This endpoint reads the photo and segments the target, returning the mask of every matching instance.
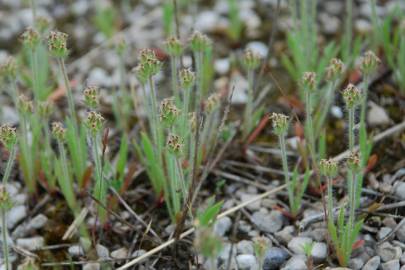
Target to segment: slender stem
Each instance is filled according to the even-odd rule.
[[[360,125],[363,127],[367,126],[366,125],[366,120],[367,102],[368,91],[369,81],[369,77],[370,76],[366,75],[364,77],[364,89],[362,95],[361,111],[360,118]]]
[[[248,98],[246,104],[244,119],[244,124],[243,137],[246,138],[249,134],[251,131],[253,126],[252,119],[253,110],[254,92],[254,88],[253,90],[254,84],[254,71],[250,69],[248,71]]]
[[[77,122],[75,108],[74,100],[72,90],[70,86],[69,80],[67,74],[65,63],[63,58],[58,58],[58,62],[60,67],[61,72],[63,76],[65,87],[67,95],[68,102],[69,112],[74,124],[76,129],[77,129]]]
[[[14,162],[16,154],[17,147],[15,146],[17,145],[13,145],[13,146],[10,153],[7,163],[5,171],[3,175],[3,177],[2,182],[4,186],[6,185],[10,176],[12,167],[13,167]]]
[[[316,155],[316,147],[315,143],[313,122],[312,113],[312,98],[311,94],[309,90],[305,90],[306,106],[306,126],[307,136],[309,144],[308,146],[311,157],[313,164],[316,164],[317,160]]]
[[[65,196],[70,208],[71,208],[74,213],[77,211],[76,207],[72,182],[70,177],[68,168],[67,157],[64,145],[63,144],[59,139],[58,142],[58,147],[60,154],[62,171],[64,178],[68,183],[64,183],[60,186],[65,187],[61,190],[65,193],[64,196]]]
[[[327,209],[328,219],[329,223],[332,224],[334,223],[333,210],[333,198],[332,179],[329,177],[327,177],[327,192],[328,200],[327,205],[328,211]]]
[[[321,131],[321,127],[324,126],[325,121],[330,110],[330,108],[334,101],[334,90],[336,86],[336,82],[334,81],[329,84],[329,87],[326,94],[322,100],[324,103],[318,105],[322,108],[320,112],[320,115],[316,124],[316,132],[320,132]]]
[[[106,203],[106,198],[103,175],[103,171],[101,157],[99,153],[99,142],[98,137],[99,136],[95,135],[91,137],[92,145],[93,159],[95,164],[96,172],[96,183],[95,196],[104,206]],[[98,212],[100,216],[100,220],[104,223],[105,217],[105,213],[106,213],[104,208],[100,206],[99,208],[98,206]]]
[[[279,143],[281,151],[282,163],[283,171],[285,179],[285,183],[287,184],[288,195],[291,211],[294,207],[294,195],[293,191],[294,187],[291,186],[291,183],[289,173],[287,156],[286,151],[286,146],[285,137],[284,135],[280,135],[278,136],[279,140]]]
[[[34,97],[36,102],[40,101],[42,97],[41,96],[39,88],[38,75],[38,63],[36,53],[36,49],[34,48],[30,50],[31,66],[32,71],[33,87]]]
[[[155,145],[157,148],[159,153],[160,153],[161,143],[159,123],[158,114],[158,110],[157,99],[153,78],[149,77],[148,81],[150,90],[150,100],[152,119],[151,127],[152,133],[154,140]]]
[[[349,126],[348,134],[349,136],[349,150],[352,151],[353,151],[355,143],[354,125],[354,120],[355,108],[353,107],[351,108],[349,108],[349,116],[348,114],[349,120],[348,118]]]
[[[172,56],[170,61],[171,67],[171,74],[172,90],[173,94],[175,97],[176,103],[180,101],[180,98],[178,85],[177,80],[178,76],[177,75],[178,57],[174,56]]]
[[[7,224],[6,209],[3,207],[1,207],[1,211],[2,227],[1,226],[2,234],[2,240],[3,252],[5,268],[7,270],[9,270],[9,251],[7,239]]]
[[[203,69],[202,71],[203,63],[203,53],[201,52],[196,52],[195,55],[196,75],[196,94],[195,98],[194,111],[196,111],[198,113],[201,101],[202,95],[203,95],[202,91],[203,91],[202,87],[203,81]]]
[[[11,96],[15,107],[17,108],[18,104],[18,93],[16,79],[14,78],[10,78],[11,87],[10,96]]]
[[[35,186],[33,176],[33,170],[32,165],[33,167],[31,148],[30,149],[29,138],[27,116],[25,113],[21,118],[21,122],[22,142],[21,142],[23,157],[25,165],[26,171],[26,177],[27,185],[30,191],[33,192],[35,191]]]

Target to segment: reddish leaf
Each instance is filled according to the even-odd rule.
[[[94,167],[90,166],[88,167],[87,167],[83,175],[82,180],[82,184],[81,188],[82,190],[86,190],[90,183],[91,178],[93,170],[93,168]]]
[[[361,240],[357,240],[352,246],[352,248],[353,250],[359,248],[364,245],[365,241],[364,239],[359,239]]]
[[[294,129],[295,135],[301,139],[304,139],[305,135],[304,134],[304,129],[301,123],[299,122],[295,122],[294,127]]]
[[[278,99],[278,103],[279,103],[289,108],[291,108],[295,110],[299,113],[303,113],[305,111],[305,107],[303,103],[295,96],[289,95],[284,95],[286,96],[282,96]]]
[[[378,159],[378,155],[377,154],[373,154],[369,159],[367,165],[365,169],[365,173],[369,172],[370,171],[374,168],[377,163]]]
[[[281,207],[277,205],[273,206],[272,208],[275,210],[280,212],[281,214],[290,219],[293,220],[295,219],[295,216],[294,216],[288,211]]]
[[[360,71],[361,70],[355,69],[353,70],[351,70],[348,76],[348,83],[356,84],[360,82],[362,77],[362,75]]]
[[[267,114],[265,115],[264,115],[258,125],[251,134],[248,138],[246,144],[245,143],[245,148],[257,138],[257,137],[264,128],[268,122],[269,120],[269,115]]]

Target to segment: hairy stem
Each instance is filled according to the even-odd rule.
[[[16,145],[14,145],[11,150],[7,163],[5,171],[3,175],[3,177],[2,182],[4,186],[6,185],[10,176],[12,167],[13,167],[14,162],[17,150],[17,149]]]
[[[306,103],[305,101],[306,109],[306,138],[308,138],[308,146],[312,161],[313,164],[316,164],[317,160],[316,155],[316,148],[314,134],[314,130],[312,112],[312,98],[311,94],[309,90],[305,90],[305,97]]]
[[[65,63],[63,58],[58,58],[58,61],[61,73],[62,73],[64,81],[66,93],[67,93],[68,104],[70,116],[72,119],[76,129],[77,129],[77,123],[75,107],[73,95],[70,85],[66,69]]]
[[[353,107],[351,108],[349,108],[348,120],[349,124],[348,134],[349,136],[349,147],[350,151],[353,151],[355,143],[354,123],[355,119],[354,121],[355,108]]]
[[[279,143],[281,151],[282,163],[283,171],[285,179],[285,182],[287,185],[288,194],[289,202],[291,210],[293,210],[294,206],[294,188],[291,184],[289,173],[287,156],[286,151],[286,146],[285,137],[284,135],[280,135],[278,136],[279,140]]]
[[[254,92],[254,88],[253,90],[254,84],[254,71],[250,69],[248,71],[248,98],[246,104],[245,112],[244,116],[244,120],[243,137],[247,139],[247,137],[251,131],[254,123],[252,123],[253,119],[252,118],[253,112]]]

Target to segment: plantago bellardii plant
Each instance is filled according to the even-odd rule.
[[[9,258],[9,254],[7,225],[7,218],[6,214],[9,209],[10,209],[12,205],[11,200],[9,194],[6,189],[6,187],[3,183],[0,187],[0,204],[1,218],[2,244],[4,261],[3,264],[4,265],[6,270],[12,269],[10,263]]]

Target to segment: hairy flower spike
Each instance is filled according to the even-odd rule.
[[[303,85],[306,90],[313,91],[315,89],[316,81],[316,73],[314,72],[304,72],[302,79],[302,81]]]
[[[84,100],[85,103],[89,108],[94,109],[99,105],[99,90],[97,86],[89,86],[85,88],[83,92]]]
[[[185,90],[189,90],[194,85],[195,77],[195,73],[193,72],[189,69],[181,69],[179,75],[180,79],[180,83],[181,87]]]
[[[173,134],[169,134],[167,141],[167,146],[169,151],[173,154],[177,156],[181,154],[183,146],[183,142],[181,137],[177,135]]]
[[[68,35],[65,33],[57,31],[51,31],[48,37],[48,47],[49,51],[52,55],[56,57],[63,58],[67,56],[68,55],[67,42]]]
[[[60,141],[63,141],[65,138],[66,129],[64,128],[62,123],[60,122],[53,122],[52,125],[52,133],[55,138]]]
[[[10,198],[9,194],[4,185],[1,185],[0,188],[0,208],[2,209],[9,210],[12,206],[11,198]]]
[[[53,103],[52,103],[48,101],[38,102],[38,112],[40,116],[44,118],[48,118],[52,113],[54,110],[54,108]]]
[[[212,94],[208,97],[206,102],[205,103],[205,109],[207,113],[211,113],[212,112],[217,108],[218,108],[221,100],[221,95],[217,93],[213,93],[215,94]]]
[[[339,59],[335,58],[332,58],[328,67],[327,66],[326,75],[327,80],[334,81],[338,79],[342,74],[344,70],[345,66],[343,62]]]
[[[377,67],[381,62],[381,60],[371,51],[367,51],[361,59],[361,69],[365,74],[369,74],[373,72],[374,72]]]
[[[174,98],[167,98],[163,100],[162,101],[160,105],[160,120],[167,126],[172,126],[176,119],[180,114],[180,110],[176,107],[174,100]]]
[[[6,148],[10,150],[15,144],[17,139],[16,130],[16,129],[8,125],[3,125],[1,126],[0,127],[0,140],[6,147]]]
[[[350,168],[354,171],[358,171],[357,172],[361,169],[361,160],[359,152],[355,151],[352,151],[349,156],[347,160],[347,164],[349,168]]]
[[[202,52],[206,50],[211,47],[211,42],[209,38],[205,35],[197,31],[193,33],[190,39],[190,44],[192,51],[197,52]]]
[[[143,49],[140,54],[139,60],[140,60],[139,64],[138,65],[135,69],[135,71],[139,80],[140,80],[142,84],[145,84],[149,78],[155,75],[159,72],[161,67],[161,63],[157,58],[154,51],[149,49]]]
[[[353,84],[349,84],[343,91],[343,98],[347,107],[350,108],[352,108],[360,103],[362,95],[360,90],[354,85]]]
[[[269,117],[272,121],[273,129],[274,133],[280,136],[280,135],[284,135],[287,132],[288,128],[288,121],[289,117],[283,114],[275,113],[271,113],[273,114]]]
[[[243,58],[243,64],[247,70],[254,70],[259,67],[260,63],[260,55],[256,53],[252,50],[250,49],[246,49]]]
[[[327,176],[332,178],[336,176],[338,172],[338,166],[337,161],[336,161],[333,159],[321,159],[319,163],[320,171],[322,175]]]
[[[175,37],[171,37],[166,40],[165,45],[167,51],[170,56],[178,57],[181,56],[181,55],[183,51],[183,47],[180,41]]]
[[[16,76],[17,65],[14,57],[10,56],[0,65],[0,76],[15,78]]]
[[[94,111],[90,111],[87,115],[85,122],[86,127],[89,129],[93,136],[94,136],[102,129],[104,121],[104,118],[98,113]]]
[[[32,113],[33,111],[33,104],[32,100],[31,100],[26,96],[22,94],[21,94],[18,99],[18,108],[21,113]]]
[[[21,36],[21,39],[24,45],[25,45],[34,50],[39,43],[40,41],[40,35],[35,29],[31,28],[27,28],[23,33]]]

